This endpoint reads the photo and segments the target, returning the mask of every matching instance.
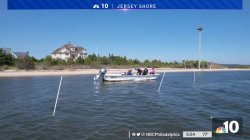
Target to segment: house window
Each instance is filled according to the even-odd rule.
[[[73,47],[72,46],[71,51],[75,51],[77,49]]]

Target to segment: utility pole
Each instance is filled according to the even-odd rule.
[[[200,63],[201,56],[201,52],[202,40],[202,33],[203,27],[199,27],[197,28],[198,32],[199,36],[198,34],[199,38],[198,49],[198,69],[200,69],[200,65],[201,61]]]

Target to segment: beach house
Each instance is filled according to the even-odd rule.
[[[11,48],[1,48],[0,49],[2,49],[3,53],[8,54],[12,54],[12,52]]]
[[[29,56],[29,52],[28,51],[26,52],[12,52],[11,48],[0,48],[4,51],[2,52],[6,54],[11,54],[13,57],[17,59],[18,58],[23,58],[27,56]]]
[[[15,57],[14,58],[18,59],[16,58],[24,58],[29,56],[29,52],[14,52],[11,54]]]
[[[76,60],[78,58],[86,58],[87,54],[87,52],[85,48],[78,46],[76,46],[69,42],[69,43],[66,44],[52,52],[51,55],[52,59],[59,59],[66,60],[66,62],[69,58],[73,58],[71,59]]]

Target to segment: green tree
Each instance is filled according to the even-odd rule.
[[[135,65],[142,63],[137,59],[134,59],[133,62]]]
[[[30,58],[34,63],[38,63],[40,61],[38,59],[33,56],[30,57]]]
[[[152,65],[150,61],[147,59],[143,62],[143,65],[148,67],[148,66]]]
[[[75,64],[84,64],[85,61],[84,58],[80,57],[78,57],[75,62],[77,63]]]
[[[53,63],[51,62],[53,61],[51,56],[50,55],[46,56],[43,60],[43,62]]]
[[[206,61],[202,61],[201,64],[201,68],[208,68],[208,62]]]
[[[13,56],[10,54],[5,54],[1,48],[0,50],[0,66],[6,65],[10,66],[15,64],[15,60]]]
[[[100,64],[106,65],[110,64],[110,60],[105,56],[103,57],[102,57],[98,60],[102,63]]]

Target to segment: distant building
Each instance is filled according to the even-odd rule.
[[[73,44],[69,43],[67,44],[66,44],[52,52],[51,56],[53,60],[54,59],[59,59],[66,60],[66,62],[69,58],[73,58],[71,59],[76,60],[78,58],[86,58],[87,54],[87,52],[85,48],[78,46],[74,46]]]
[[[12,54],[11,48],[1,48],[3,52],[3,53],[8,54]]]
[[[13,54],[11,54],[15,57],[13,58],[23,58],[29,56],[29,52],[13,52]]]
[[[12,52],[11,48],[0,48],[4,51],[2,52],[6,54],[11,54],[13,57],[17,59],[18,58],[25,58],[23,57],[29,56],[29,52]]]

